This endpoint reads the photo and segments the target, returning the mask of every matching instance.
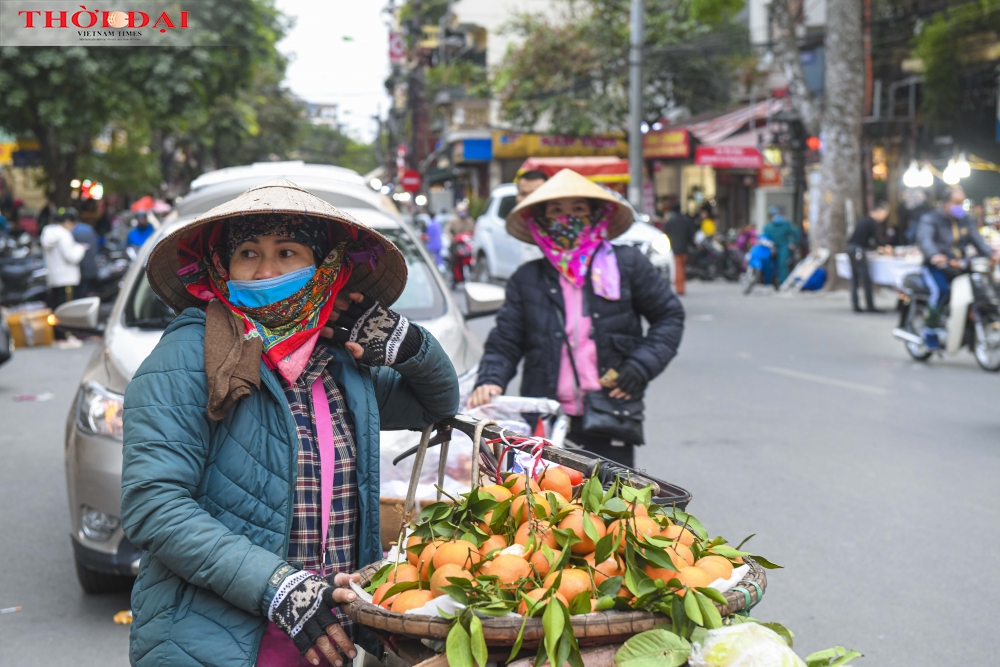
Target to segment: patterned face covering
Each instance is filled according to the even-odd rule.
[[[203,227],[179,243],[178,253],[182,268],[178,271],[189,293],[203,300],[219,299],[244,323],[244,338],[261,338],[265,359],[271,368],[277,368],[289,382],[294,382],[302,372],[314,348],[321,329],[331,314],[335,297],[348,281],[355,263],[361,261],[373,263],[384,250],[377,241],[353,227],[344,226],[352,239],[334,244],[309,280],[299,289],[287,297],[259,306],[234,305],[230,299],[229,273],[222,260],[222,254],[234,251],[241,241],[231,248],[225,241],[234,237],[233,230],[225,230],[226,225],[215,225],[206,232]],[[256,227],[252,236],[276,235],[291,236],[281,231],[297,226],[290,218],[302,220],[302,216],[274,214],[271,226]],[[227,223],[233,226],[243,224],[240,218]],[[309,245],[319,247],[322,239],[314,238],[315,243]],[[322,228],[326,234],[327,225],[323,221]]]
[[[620,299],[620,277],[615,254],[608,240],[609,222],[607,216],[613,209],[614,205],[609,203],[589,220],[573,216],[563,216],[553,219],[542,216],[538,219],[526,215],[525,220],[532,237],[547,259],[563,277],[578,287],[584,286],[589,270],[595,294],[611,300]]]

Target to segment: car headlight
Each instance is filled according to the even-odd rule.
[[[661,234],[652,241],[651,245],[653,252],[661,254],[669,254],[672,249],[669,237],[665,234]]]
[[[80,388],[77,406],[77,427],[88,434],[109,436],[118,439],[122,439],[123,431],[122,421],[123,409],[123,396],[112,393],[95,382],[89,382]]]
[[[108,541],[120,524],[120,518],[96,510],[85,505],[81,505],[81,525],[82,531],[87,538],[97,541]]]

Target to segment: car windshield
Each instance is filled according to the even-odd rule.
[[[379,230],[396,245],[404,256],[408,270],[407,282],[402,294],[392,307],[398,312],[415,321],[425,321],[443,316],[447,311],[447,305],[443,294],[433,274],[433,268],[428,265],[410,237],[401,229]],[[126,326],[150,329],[164,329],[174,317],[173,311],[164,304],[152,290],[143,272],[133,288],[125,308],[124,318]]]

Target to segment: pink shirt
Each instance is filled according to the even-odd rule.
[[[579,377],[580,387],[576,386],[566,344],[562,345],[560,367],[557,388],[557,398],[566,414],[573,416],[583,415],[582,395],[587,392],[601,389],[599,378],[596,344],[591,336],[592,328],[591,318],[584,315],[584,290],[560,275],[560,281],[565,307],[565,331],[567,343],[572,346],[574,359]]]

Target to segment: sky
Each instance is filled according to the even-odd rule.
[[[295,26],[278,46],[281,52],[292,57],[287,72],[286,85],[298,96],[309,102],[338,104],[340,121],[348,131],[367,141],[373,140],[377,128],[372,116],[377,114],[385,117],[390,101],[383,84],[389,73],[388,52],[388,29],[381,11],[386,4],[384,0],[276,0],[277,9],[295,19]]]

